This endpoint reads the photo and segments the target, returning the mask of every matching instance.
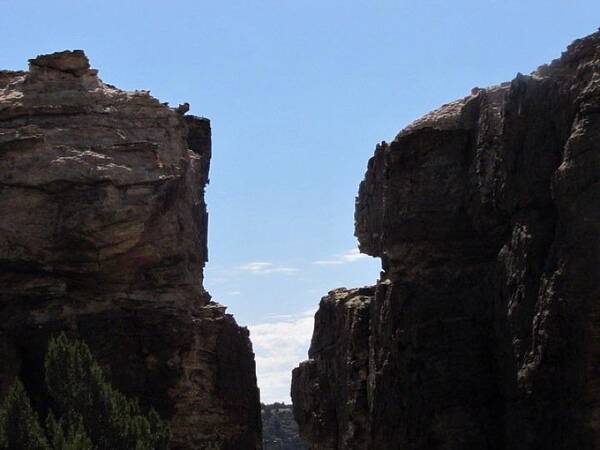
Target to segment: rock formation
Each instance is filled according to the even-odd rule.
[[[107,370],[114,385],[157,411],[171,423],[174,450],[260,448],[260,410],[253,353],[246,328],[240,328],[222,305],[212,302],[202,286],[203,268],[206,259],[207,215],[204,197],[211,152],[210,125],[207,119],[184,115],[186,108],[171,109],[144,92],[124,92],[101,81],[81,50],[44,55],[31,60],[29,72],[0,72],[0,387],[3,393],[18,375],[32,393],[37,406],[44,409],[43,358],[49,336],[63,329],[84,339]]]
[[[470,96],[442,107],[405,128],[391,143],[378,145],[359,190],[356,206],[356,232],[362,252],[382,258],[383,273],[376,287],[333,291],[320,302],[308,360],[294,370],[292,392],[294,411],[302,436],[312,444],[312,449],[495,450],[593,450],[600,446],[600,32],[574,42],[561,58],[527,76],[519,75],[511,82],[485,89],[474,89]]]

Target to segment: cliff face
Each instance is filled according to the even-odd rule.
[[[292,398],[301,434],[317,449],[437,449],[544,450],[592,449],[600,447],[600,153],[600,32],[573,43],[561,58],[528,76],[518,75],[512,82],[486,89],[474,89],[470,96],[440,108],[404,129],[390,144],[381,143],[370,162],[356,202],[356,232],[362,252],[382,258],[382,278],[373,289],[333,291],[321,301],[308,360],[293,372]]]
[[[174,436],[172,449],[260,449],[260,409],[253,354],[246,328],[240,328],[222,306],[212,302],[202,286],[203,268],[206,258],[207,214],[203,196],[208,174],[211,149],[209,121],[169,109],[145,92],[124,92],[101,81],[81,50],[42,56],[30,61],[29,72],[0,72],[0,362],[0,388],[4,392],[17,375],[22,378],[38,405],[44,405],[42,358],[50,335],[62,329],[85,340],[108,371],[114,386],[156,408],[170,423]]]

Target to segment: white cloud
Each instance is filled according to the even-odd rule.
[[[318,261],[314,261],[313,264],[318,265],[340,265],[344,264],[344,261],[340,260],[316,260]]]
[[[311,310],[295,315],[272,316],[280,321],[258,324],[249,326],[251,338],[256,358],[258,384],[261,390],[261,401],[267,403],[278,401],[290,402],[291,372],[299,363],[307,358],[307,352],[312,334],[314,321],[313,317],[315,310]]]
[[[317,309],[311,309],[301,313],[291,314],[278,314],[266,315],[266,319],[270,321],[292,321],[298,318],[303,317],[312,316],[316,313]],[[271,323],[273,322],[268,322]]]
[[[363,259],[370,257],[368,255],[360,253],[359,249],[356,248],[337,255],[332,258],[327,260],[318,260],[313,262],[313,264],[318,265],[339,265],[351,263]]]
[[[276,266],[272,263],[268,262],[249,262],[238,267],[238,269],[253,274],[261,275],[265,274],[278,273],[291,274],[299,271],[298,269],[290,267],[283,267]]]
[[[227,295],[232,296],[236,296],[241,295],[241,291],[237,291],[237,290],[235,291],[231,291],[227,293]]]

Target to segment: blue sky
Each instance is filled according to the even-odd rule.
[[[305,357],[312,328],[312,314],[321,296],[336,287],[372,284],[379,275],[379,260],[357,255],[353,229],[354,197],[376,142],[390,140],[401,128],[429,110],[468,93],[475,86],[483,87],[512,79],[517,72],[527,73],[556,57],[574,39],[595,31],[600,24],[600,4],[597,0],[401,1],[256,0],[252,1],[52,1],[0,0],[0,69],[25,69],[28,57],[65,49],[84,48],[103,80],[126,90],[147,89],[155,96],[174,105],[189,101],[192,113],[211,118],[213,130],[213,158],[208,191],[210,261],[206,270],[206,285],[216,300],[227,305],[240,324],[249,325],[257,356],[259,382],[264,401],[289,400],[289,370]]]

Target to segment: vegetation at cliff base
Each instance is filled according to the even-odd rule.
[[[144,415],[137,401],[129,399],[115,389],[107,382],[102,370],[93,357],[87,345],[80,341],[68,339],[64,333],[56,338],[51,339],[45,361],[45,379],[52,406],[43,426],[32,406],[23,384],[18,380],[13,384],[0,409],[0,450],[167,450],[171,433],[154,410]]]
[[[261,411],[263,430],[263,450],[306,450],[308,448],[299,437],[298,426],[293,416],[292,410],[292,406],[281,403],[276,403],[272,404],[261,404]]]

